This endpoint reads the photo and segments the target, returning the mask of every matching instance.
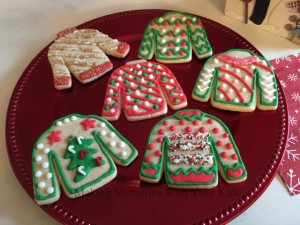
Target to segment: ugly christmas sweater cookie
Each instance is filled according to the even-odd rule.
[[[182,63],[191,61],[192,57],[192,51],[194,50],[195,55],[200,59],[205,58],[212,55],[212,49],[206,35],[205,29],[201,21],[198,17],[181,12],[169,12],[162,16],[154,19],[148,24],[139,49],[139,57],[150,61],[155,53],[157,62],[168,63]]]
[[[32,157],[32,164],[33,180],[35,199],[39,205],[48,204],[57,201],[60,197],[60,190],[59,186],[61,185],[66,195],[72,198],[76,198],[88,193],[104,185],[113,179],[117,174],[117,170],[114,163],[125,166],[131,163],[137,156],[137,151],[128,140],[125,139],[112,125],[102,118],[95,116],[85,116],[77,114],[71,114],[55,121],[51,127],[43,133],[34,146]]]
[[[106,94],[102,111],[102,117],[108,120],[117,120],[120,115],[122,107],[128,120],[135,121],[156,117],[167,113],[167,103],[173,110],[181,109],[187,105],[187,99],[181,87],[173,73],[165,66],[159,63],[142,60],[139,60],[130,62],[123,66],[117,69],[112,73],[107,86]]]
[[[116,39],[112,39],[107,35],[100,32],[94,29],[82,29],[70,28],[59,33],[56,40],[54,42],[49,48],[48,53],[48,57],[52,70],[54,78],[54,85],[56,89],[60,90],[72,87],[71,74],[72,73],[78,81],[84,84],[94,80],[111,70],[113,66],[106,54],[109,55],[120,58],[124,58],[128,53],[130,48],[128,44],[124,42],[120,42]]]
[[[218,185],[218,170],[223,178],[227,183],[236,183],[244,181],[247,177],[247,172],[237,147],[230,132],[224,123],[218,118],[195,109],[179,111],[172,116],[163,119],[157,123],[150,133],[148,140],[147,147],[140,172],[140,179],[147,182],[156,183],[160,181],[164,171],[168,186],[176,188],[212,188]]]
[[[245,112],[251,112],[256,108],[263,110],[275,110],[278,105],[278,95],[276,77],[269,62],[263,57],[256,55],[251,50],[233,49],[226,52],[215,55],[209,58],[201,70],[195,85],[192,96],[195,99],[202,102],[206,102],[210,99],[211,103],[214,107],[226,110]]]

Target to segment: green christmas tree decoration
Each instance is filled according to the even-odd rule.
[[[90,145],[95,141],[92,139],[86,139],[80,136],[78,137],[71,137],[69,140],[68,146],[66,152],[65,150],[64,159],[71,159],[70,164],[69,164],[67,169],[70,170],[77,170],[74,180],[75,182],[79,182],[85,178],[94,167],[96,167],[101,166],[105,164],[105,160],[104,160],[99,156],[95,158],[92,156],[99,151],[98,150],[93,148],[90,148]]]

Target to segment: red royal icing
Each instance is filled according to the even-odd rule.
[[[187,21],[186,24],[188,26],[192,23],[189,21]]]
[[[223,136],[224,138],[228,138],[229,136],[229,134],[228,133],[224,133]]]
[[[80,159],[84,159],[84,155],[87,153],[87,150],[81,150],[80,153]]]
[[[119,46],[118,47],[117,51],[122,54],[125,54],[128,50],[130,48],[128,44],[125,42],[121,42]]]
[[[185,120],[181,120],[179,121],[180,125],[185,125],[186,123],[186,121]]]
[[[175,131],[176,129],[177,128],[173,125],[171,125],[169,129],[171,130],[169,131]]]
[[[79,74],[79,79],[82,80],[86,80],[98,75],[102,74],[113,67],[113,64],[109,61],[107,62],[106,62],[91,69],[83,72]]]
[[[218,128],[214,128],[213,131],[214,134],[218,134],[219,133],[219,129]]]
[[[101,163],[102,157],[100,156],[99,155],[96,159],[97,164],[100,166],[102,165],[102,161]]]
[[[189,127],[185,127],[187,128],[185,129],[187,133],[191,133],[193,131],[192,127],[188,126]]]
[[[162,154],[161,150],[158,150],[154,153],[158,156],[161,156]]]
[[[228,169],[226,172],[229,176],[233,178],[237,178],[242,176],[244,171],[243,170],[243,169],[239,167],[240,168],[238,168],[234,171],[235,170]]]
[[[81,122],[82,127],[83,126],[85,131],[86,131],[92,128],[96,128],[95,127],[96,120],[93,120],[89,118],[87,118],[87,119]]]
[[[219,54],[218,53],[217,58],[227,63],[235,64],[239,65],[244,66],[250,65],[257,61],[257,57],[256,56],[252,56],[247,58],[241,58],[243,59],[235,57],[225,54]]]
[[[193,123],[194,126],[196,126],[200,124],[199,120],[194,120]]]
[[[66,30],[62,31],[57,34],[57,38],[59,38],[63,37],[68,34],[73,32],[74,31],[78,29],[75,27],[71,27],[73,28],[67,28]]]
[[[164,129],[159,129],[158,132],[160,135],[164,135],[165,132]]]
[[[145,169],[147,168],[144,168],[144,172],[148,174],[153,175],[157,173],[157,170],[151,168]]]
[[[270,72],[272,72],[272,69],[266,65],[263,64],[258,62],[255,62],[254,65],[258,67],[262,67],[261,68]]]
[[[148,150],[153,150],[154,148],[154,144],[149,144],[148,146]]]
[[[233,147],[232,143],[227,143],[226,146],[227,149],[232,149]]]
[[[178,20],[175,24],[175,26],[180,26],[181,24]]]
[[[184,182],[205,182],[203,183],[212,182],[214,180],[215,176],[215,174],[206,174],[203,172],[199,173],[201,174],[196,174],[193,172],[192,172],[187,175],[180,173],[177,175],[171,173],[170,176],[170,178],[175,182],[179,182],[177,183]]]
[[[60,135],[62,132],[61,130],[55,131],[54,130],[50,132],[52,133],[48,136],[47,137],[50,142],[50,145],[52,145],[57,142],[60,142],[62,140],[60,136]]]
[[[208,121],[208,124],[213,124],[214,120],[213,122],[213,119],[208,119],[207,123]]]
[[[202,133],[205,133],[206,132],[206,128],[204,127],[200,127],[199,131]]]
[[[152,162],[152,157],[150,156],[146,156],[144,159],[145,162],[148,163]]]
[[[185,56],[187,54],[183,51],[181,51],[180,54],[181,56]]]
[[[238,159],[238,155],[236,154],[232,154],[231,157],[233,160],[237,160]]]
[[[228,153],[226,152],[222,152],[221,155],[222,158],[227,158],[228,157]]]
[[[168,121],[166,119],[164,122],[163,120],[163,125],[167,126],[168,125]]]
[[[162,143],[163,142],[163,138],[162,137],[158,137],[157,140],[158,143]]]
[[[67,85],[70,83],[71,77],[69,76],[57,76],[59,77],[55,77],[53,83],[54,81],[54,85],[56,86]]]
[[[224,145],[223,141],[220,141],[220,140],[216,142],[216,144],[218,147],[222,147]]]
[[[155,22],[151,22],[151,26],[155,26],[157,24]]]
[[[191,117],[195,115],[200,115],[202,114],[198,111],[181,111],[183,112],[179,112],[178,115],[178,116],[183,117],[181,116],[186,116]]]
[[[227,84],[235,91],[239,98],[240,102],[245,103],[245,100],[243,96],[239,90],[239,88],[231,82],[224,77],[223,76],[219,78],[219,80]]]

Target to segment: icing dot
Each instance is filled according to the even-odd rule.
[[[219,60],[215,58],[214,61],[214,63],[217,63],[215,64],[219,63]]]
[[[115,137],[115,133],[113,132],[112,131],[109,135],[109,137],[114,138]]]
[[[134,105],[133,108],[134,111],[137,111],[138,110],[138,106],[136,105]]]
[[[223,142],[219,140],[219,141],[216,142],[216,145],[219,147],[221,147],[225,144]]]
[[[194,23],[196,21],[196,17],[193,17],[192,20]]]
[[[175,47],[175,51],[179,51],[180,48],[179,47]]]
[[[230,143],[227,143],[226,146],[227,149],[232,149],[233,147],[234,146]]]
[[[233,93],[233,89],[231,87],[229,90],[229,93]]]
[[[109,96],[107,99],[108,102],[111,102],[112,100],[111,96],[110,98]]]
[[[227,68],[231,67],[227,64],[225,66],[225,68],[229,69]]]
[[[127,101],[128,100],[131,100],[131,96],[126,96]]]
[[[193,123],[194,126],[200,125],[198,124],[200,123],[199,120],[194,120]]]
[[[140,95],[140,91],[138,90],[136,90],[135,93],[136,95]]]
[[[236,154],[232,154],[231,157],[233,160],[237,160],[238,159],[238,155]]]
[[[153,145],[155,144],[148,144],[148,150],[153,150],[155,146]]]
[[[109,144],[111,147],[115,147],[116,146],[116,142],[112,140],[112,141],[109,142]]]
[[[43,169],[48,168],[49,164],[48,162],[44,162],[42,165],[42,168],[45,168]]]
[[[253,71],[256,67],[254,65],[251,65],[250,67]]]
[[[50,194],[52,194],[54,192],[54,188],[52,187],[48,187],[47,189],[47,193]]]
[[[69,123],[70,121],[70,119],[69,118],[65,118],[64,121],[65,123]]]
[[[186,123],[186,121],[185,120],[181,120],[179,121],[180,125],[185,125]]]
[[[162,21],[164,20],[161,16],[158,21],[160,22],[164,22]]]
[[[222,152],[221,155],[222,158],[227,158],[228,157],[228,153],[226,152]]]
[[[119,70],[120,75],[121,74],[124,74],[124,71],[123,70]]]
[[[179,33],[180,32],[180,28],[176,28],[175,31],[175,33]]]
[[[214,128],[213,131],[214,134],[218,134],[219,133],[219,129],[218,128]]]
[[[41,189],[45,187],[45,182],[39,182],[38,184],[38,188],[40,188]]]
[[[165,132],[164,129],[159,129],[158,132],[160,135],[164,135]]]
[[[38,162],[40,162],[42,160],[42,156],[39,155],[35,157],[35,161]]]
[[[162,53],[164,53],[168,50],[166,48],[162,48]]]
[[[75,116],[71,116],[71,121],[76,121],[77,119],[77,117]]]
[[[175,21],[175,17],[171,17],[170,21],[171,19],[171,22],[173,22]]]
[[[227,88],[227,84],[223,83],[225,84],[222,84],[223,89],[224,88]]]
[[[120,143],[119,141],[119,146],[120,148],[124,148],[126,146],[125,142],[121,141]]]
[[[155,154],[157,155],[155,156],[161,156],[162,154],[161,150],[156,150]]]
[[[169,124],[167,120],[165,120],[164,122],[163,120],[163,125],[165,125],[165,126]]]
[[[204,127],[200,127],[200,129],[199,129],[201,133],[205,133],[206,132],[206,128]]]
[[[180,38],[176,38],[175,41],[177,43],[179,43],[180,42]]]
[[[46,175],[46,179],[50,180],[52,177],[52,173],[47,173]]]
[[[50,150],[49,148],[45,148],[43,151],[43,153],[47,154],[51,151]]]
[[[235,73],[240,73],[240,69],[237,68],[235,71],[237,72]]]
[[[162,98],[158,98],[157,100],[158,102],[162,102]]]
[[[163,34],[166,33],[166,29],[162,29],[161,31]]]
[[[127,152],[125,151],[121,151],[120,153],[121,157],[126,157],[127,156]]]
[[[62,126],[62,122],[60,121],[59,121],[55,124],[58,126]]]
[[[106,125],[103,121],[102,123],[101,121],[100,126],[102,128],[106,127]]]
[[[135,86],[135,83],[134,82],[130,82],[130,86],[133,87]]]
[[[224,96],[221,92],[219,95],[220,100],[221,99],[225,98],[224,97]]]
[[[244,94],[247,90],[244,86],[241,90]]]
[[[101,130],[100,134],[103,136],[105,136],[107,132],[105,130]]]
[[[42,149],[44,148],[44,145],[40,143],[40,144],[37,145],[37,149],[41,150]]]
[[[188,126],[187,126],[185,130],[186,130],[187,133],[191,133],[193,131],[192,127]]]
[[[120,75],[118,78],[118,81],[123,81],[123,79]]]
[[[145,101],[144,104],[145,106],[149,106],[151,104],[147,101]]]
[[[41,177],[42,173],[41,171],[36,171],[35,173],[35,177]]]
[[[113,108],[109,111],[112,113],[115,113],[116,110]]]
[[[246,75],[244,78],[246,81],[250,78]]]
[[[238,104],[239,100],[238,98],[234,98],[233,100],[236,104],[237,102]]]
[[[208,119],[207,123],[208,121],[208,124],[213,124],[214,120],[213,122],[213,119]]]
[[[158,143],[162,143],[163,142],[163,138],[162,137],[158,137],[157,140]]]
[[[184,15],[182,18],[183,23],[184,22],[186,21],[186,17]]]
[[[148,156],[147,155],[144,159],[145,162],[148,163],[152,162],[152,157]]]
[[[169,131],[175,131],[176,129],[177,128],[173,125],[171,125],[169,129],[171,130]]]
[[[228,133],[224,133],[223,136],[224,138],[228,138],[229,136],[229,134]]]
[[[163,44],[167,42],[166,41],[165,39],[161,39],[161,43]]]
[[[239,83],[238,79],[234,79],[234,83],[238,84]]]

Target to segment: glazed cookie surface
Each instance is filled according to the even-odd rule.
[[[201,70],[196,82],[193,92],[192,97],[198,101],[205,102],[210,99],[212,106],[222,109],[227,110],[245,112],[249,112],[254,111],[256,107],[262,110],[275,110],[278,105],[278,94],[276,77],[270,64],[265,58],[254,54],[251,50],[237,49],[233,49],[226,52],[215,55],[209,58]]]
[[[117,174],[117,169],[114,162],[120,165],[125,166],[131,163],[137,156],[137,151],[128,140],[127,140],[109,123],[101,117],[93,116],[85,116],[77,114],[71,114],[55,121],[51,127],[43,133],[34,146],[32,156],[32,167],[34,191],[36,202],[40,205],[52,203],[56,201],[60,198],[60,184],[66,195],[71,198],[76,198],[89,193],[114,179]]]
[[[168,186],[176,188],[203,188],[208,189],[217,186],[218,182],[218,170],[223,178],[227,183],[236,183],[244,181],[247,177],[247,172],[238,149],[229,130],[221,120],[213,116],[195,109],[179,111],[172,116],[163,119],[158,122],[152,130],[149,136],[146,150],[140,172],[140,179],[147,182],[156,183],[160,181],[164,172]]]
[[[192,58],[192,52],[194,52],[199,59],[208,57],[212,55],[212,49],[210,45],[203,25],[201,21],[198,17],[181,12],[168,12],[162,16],[154,19],[149,23],[145,31],[139,50],[139,57],[144,59],[151,60],[155,53],[157,62],[168,63],[181,63],[190,62]]]
[[[167,104],[174,110],[181,109],[187,105],[187,99],[181,87],[173,73],[165,66],[159,63],[142,60],[130,62],[114,71],[109,79],[102,111],[102,117],[108,120],[118,120],[122,109],[122,107],[127,118],[127,119],[133,121],[147,119],[159,116],[167,113]]]
[[[106,54],[119,58],[124,58],[128,53],[130,49],[129,45],[124,42],[120,42],[116,39],[112,39],[107,35],[100,32],[94,29],[82,29],[70,28],[57,34],[57,38],[49,48],[48,53],[48,59],[51,66],[54,78],[54,87],[59,90],[70,88],[72,84],[71,73],[73,74],[78,81],[84,84],[92,81],[98,78],[112,69],[113,66]]]

